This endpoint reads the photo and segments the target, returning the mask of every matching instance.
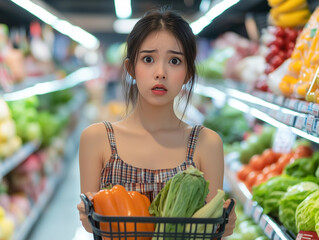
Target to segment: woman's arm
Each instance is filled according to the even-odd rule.
[[[204,177],[209,183],[209,193],[207,197],[207,202],[211,200],[217,193],[217,189],[223,189],[224,167],[224,160],[223,143],[219,135],[215,132],[207,128],[203,128],[200,133],[199,138],[199,142],[198,147],[199,145],[200,161],[200,170],[204,173]]]
[[[106,132],[102,124],[94,124],[83,130],[80,140],[79,153],[80,180],[81,188],[81,193],[92,192],[97,192],[99,189],[100,179],[100,175],[102,170],[103,164],[103,154],[102,150],[100,146],[105,143]],[[104,133],[102,137],[100,132]],[[107,145],[104,146],[107,147]]]
[[[85,193],[90,200],[92,200],[95,193],[99,191],[100,177],[101,172],[103,167],[103,155],[102,146],[106,147],[103,149],[107,149],[107,146],[105,140],[106,133],[103,124],[94,124],[85,129],[82,133],[80,138],[79,155],[80,179],[81,193]],[[93,232],[88,221],[87,215],[85,214],[85,210],[84,203],[81,201],[77,206],[82,224],[85,229],[89,232]]]
[[[205,179],[209,181],[209,193],[207,197],[207,201],[210,201],[217,193],[217,189],[223,189],[224,169],[224,159],[223,144],[221,139],[219,135],[215,132],[207,128],[201,129],[200,137],[199,141],[201,146],[200,157],[200,169],[204,174]],[[235,227],[235,223],[237,218],[235,211],[236,200],[235,204],[229,216],[229,221],[225,228],[225,232],[223,237],[229,236],[232,234]],[[224,204],[224,208],[228,208],[230,202],[229,198]]]

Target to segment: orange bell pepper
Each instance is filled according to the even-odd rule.
[[[115,185],[110,189],[105,189],[101,190],[93,197],[93,201],[94,211],[99,214],[106,216],[150,216],[148,209],[150,205],[150,200],[146,196],[139,193],[135,191],[127,191],[123,186],[119,185]],[[137,231],[148,232],[154,232],[154,224],[150,223],[140,223],[136,224],[136,230],[134,223],[126,223],[121,222],[120,224],[112,223],[112,232],[133,232]],[[101,230],[108,232],[110,232],[110,223],[101,223],[100,226]],[[139,237],[138,240],[147,240],[151,239],[151,237]],[[133,237],[127,239],[131,240],[136,239]],[[102,239],[110,239],[105,237]],[[117,237],[112,239],[118,239]]]

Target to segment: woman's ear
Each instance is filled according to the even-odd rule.
[[[130,64],[130,62],[129,58],[126,58],[124,62],[124,65],[126,70],[129,74],[131,76],[134,78],[134,73],[132,68],[132,64]]]

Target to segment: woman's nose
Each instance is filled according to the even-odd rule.
[[[166,79],[166,76],[165,67],[161,64],[160,63],[156,70],[155,75],[155,79],[157,80],[162,79]]]

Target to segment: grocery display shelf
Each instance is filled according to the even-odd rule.
[[[31,211],[28,215],[26,219],[20,227],[16,231],[14,235],[13,239],[18,240],[25,240],[27,236],[38,219],[49,201],[52,197],[55,190],[59,182],[61,181],[62,175],[61,173],[54,175],[49,178],[46,184],[46,187],[39,197],[38,201],[33,205]]]
[[[259,225],[267,237],[272,240],[294,240],[295,238],[289,233],[287,231],[283,226],[279,225],[276,221],[266,214],[263,213],[262,207],[258,205],[256,201],[252,200],[252,195],[243,182],[238,181],[235,170],[234,169],[238,168],[240,165],[238,158],[236,160],[236,154],[230,154],[225,157],[225,177],[231,187],[231,191],[237,200],[244,205],[245,213],[253,219],[255,223]]]
[[[78,116],[78,121],[73,131],[71,132],[65,145],[67,150],[62,157],[63,160],[61,170],[57,174],[53,174],[49,178],[47,182],[45,190],[41,194],[38,201],[36,203],[32,208],[31,212],[21,226],[16,232],[13,239],[16,240],[26,240],[28,235],[35,224],[41,215],[44,209],[48,203],[51,199],[56,189],[59,184],[63,179],[66,174],[67,169],[71,159],[75,156],[78,150],[78,147],[80,135],[84,127],[88,125],[88,121],[86,117]],[[82,99],[74,99],[72,104],[70,103],[71,106],[76,105],[72,113],[77,114],[82,112],[80,110],[83,105],[86,98],[83,98],[83,92],[79,91],[78,96],[82,95]]]
[[[198,84],[195,88],[195,93],[201,95],[212,98],[218,104],[222,105],[226,103],[235,108],[241,111],[249,114],[265,122],[278,128],[281,127],[287,127],[294,133],[299,136],[307,139],[316,143],[319,143],[319,104],[304,101],[295,99],[286,98],[282,96],[277,96],[271,93],[264,92],[246,89],[242,84],[230,82],[227,85],[225,80],[225,84]]]
[[[6,175],[20,164],[29,156],[39,148],[40,144],[40,142],[38,141],[33,141],[25,144],[16,152],[11,156],[5,159],[4,161],[0,162],[0,181]]]
[[[84,82],[92,80],[101,77],[101,69],[98,67],[85,67],[77,70],[67,76],[63,79],[55,80],[49,80],[45,81],[46,79],[43,80],[40,76],[41,81],[36,83],[32,80],[28,85],[18,86],[11,91],[6,93],[1,91],[0,94],[5,101],[13,101],[22,99],[36,95],[40,95],[62,90],[74,87]]]

